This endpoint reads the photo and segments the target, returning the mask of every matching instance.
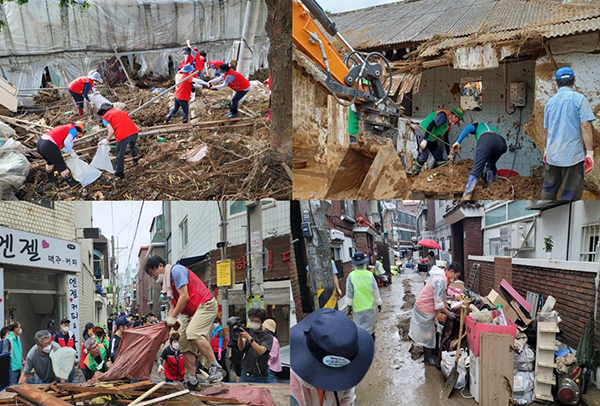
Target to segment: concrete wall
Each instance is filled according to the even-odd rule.
[[[537,292],[545,299],[549,294],[557,300],[555,307],[563,321],[559,326],[563,335],[563,342],[575,349],[582,335],[585,324],[593,311],[596,298],[594,279],[597,271],[597,264],[572,261],[568,262],[537,260],[502,258],[482,257],[470,256],[469,261],[481,264],[479,289],[473,289],[482,295],[487,295],[492,288],[498,291],[498,284],[503,278],[507,280],[519,294],[526,298],[527,291]],[[600,319],[596,325],[596,332],[595,341],[600,343]]]
[[[450,67],[441,67],[427,70],[423,72],[419,92],[413,95],[413,117],[420,120],[433,111],[439,109],[451,109],[460,106],[460,94],[458,90],[462,78],[467,77],[481,76],[483,83],[483,102],[481,111],[467,111],[464,118],[465,122],[459,127],[453,127],[449,137],[451,144],[455,142],[459,135],[462,128],[473,122],[480,121],[486,122],[498,128],[506,140],[510,150],[500,158],[498,165],[499,169],[505,168],[510,169],[515,160],[514,170],[523,175],[530,175],[531,168],[541,165],[542,157],[540,152],[529,136],[525,134],[522,127],[517,139],[517,129],[519,125],[519,109],[512,116],[506,113],[504,103],[504,66],[497,69],[478,71],[456,70]],[[531,61],[509,63],[507,82],[525,82],[527,86],[527,106],[523,108],[521,121],[524,125],[529,119],[533,111],[535,82],[535,62]],[[474,136],[469,136],[462,142],[460,154],[463,159],[468,158],[472,159],[476,142]],[[510,149],[516,144],[517,146],[516,156]],[[509,105],[508,110],[512,111]]]

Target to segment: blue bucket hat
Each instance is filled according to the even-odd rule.
[[[193,71],[195,69],[190,65],[184,65],[182,69],[181,68],[181,72],[185,73],[189,73]]]
[[[369,260],[368,259],[363,252],[358,251],[354,253],[352,260],[352,264],[357,265],[361,265],[367,262]]]
[[[569,67],[563,67],[561,68],[557,69],[555,78],[558,82],[559,79],[568,78],[573,78],[575,77],[573,69]]]
[[[342,312],[327,308],[322,308],[312,313],[291,329],[291,369],[303,380],[309,384],[326,391],[340,391],[349,389],[357,385],[363,378],[368,371],[374,357],[374,346],[373,339],[367,331],[359,327]]]

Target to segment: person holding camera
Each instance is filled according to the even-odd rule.
[[[273,344],[273,337],[262,325],[266,319],[267,315],[265,310],[260,308],[253,308],[248,311],[248,316],[250,329],[249,331],[238,326],[234,327],[238,330],[238,349],[245,353],[241,365],[242,369],[241,374],[241,382],[254,383],[268,383],[268,368],[269,353]]]

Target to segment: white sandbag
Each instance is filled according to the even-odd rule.
[[[63,347],[59,349],[50,353],[50,358],[52,362],[52,367],[55,375],[59,378],[67,380],[69,376],[73,369],[76,356],[76,352],[73,348],[67,347]]]
[[[466,369],[465,363],[468,357],[467,352],[461,349],[461,354],[458,361],[458,365],[457,370],[459,375],[456,383],[454,387],[456,389],[461,389],[465,387],[466,383],[467,370]],[[456,351],[448,352],[442,352],[441,369],[444,376],[447,379],[451,373],[455,363]]]
[[[78,158],[69,157],[66,161],[66,163],[72,174],[75,179],[84,187],[92,183],[100,177],[101,173],[98,169],[94,168],[85,162]]]
[[[99,145],[96,153],[90,165],[95,168],[106,171],[114,175],[114,169],[110,158],[109,149],[107,145],[102,144]]]

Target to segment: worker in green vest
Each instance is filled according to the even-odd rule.
[[[448,135],[453,125],[458,124],[459,120],[463,120],[464,112],[462,108],[458,107],[451,110],[438,110],[431,113],[424,119],[420,123],[415,133],[418,145],[419,154],[414,164],[412,171],[415,175],[419,173],[429,157],[430,153],[434,157],[435,161],[434,167],[442,165],[446,163],[443,157],[443,149],[440,143],[444,142],[446,146],[446,154],[450,154]]]
[[[474,189],[479,179],[483,175],[485,182],[485,187],[491,185],[496,179],[497,170],[496,163],[507,150],[506,140],[500,135],[500,131],[496,128],[483,122],[477,122],[467,126],[461,133],[456,143],[452,146],[452,150],[449,159],[453,157],[460,148],[461,142],[470,134],[474,134],[477,141],[474,154],[474,163],[466,184],[463,194],[463,199],[470,200]]]
[[[348,275],[346,283],[346,295],[350,301],[350,313],[353,313],[353,319],[357,326],[362,328],[369,332],[375,341],[375,336],[374,332],[376,317],[375,306],[380,312],[382,303],[376,281],[372,272],[366,269],[366,263],[368,259],[363,252],[355,252],[352,259],[353,271]]]
[[[86,380],[91,379],[96,372],[106,372],[111,365],[108,355],[107,349],[103,346],[98,344],[98,343],[94,337],[91,337],[86,340],[84,344],[87,351],[87,355],[83,363],[85,367],[83,371]]]

